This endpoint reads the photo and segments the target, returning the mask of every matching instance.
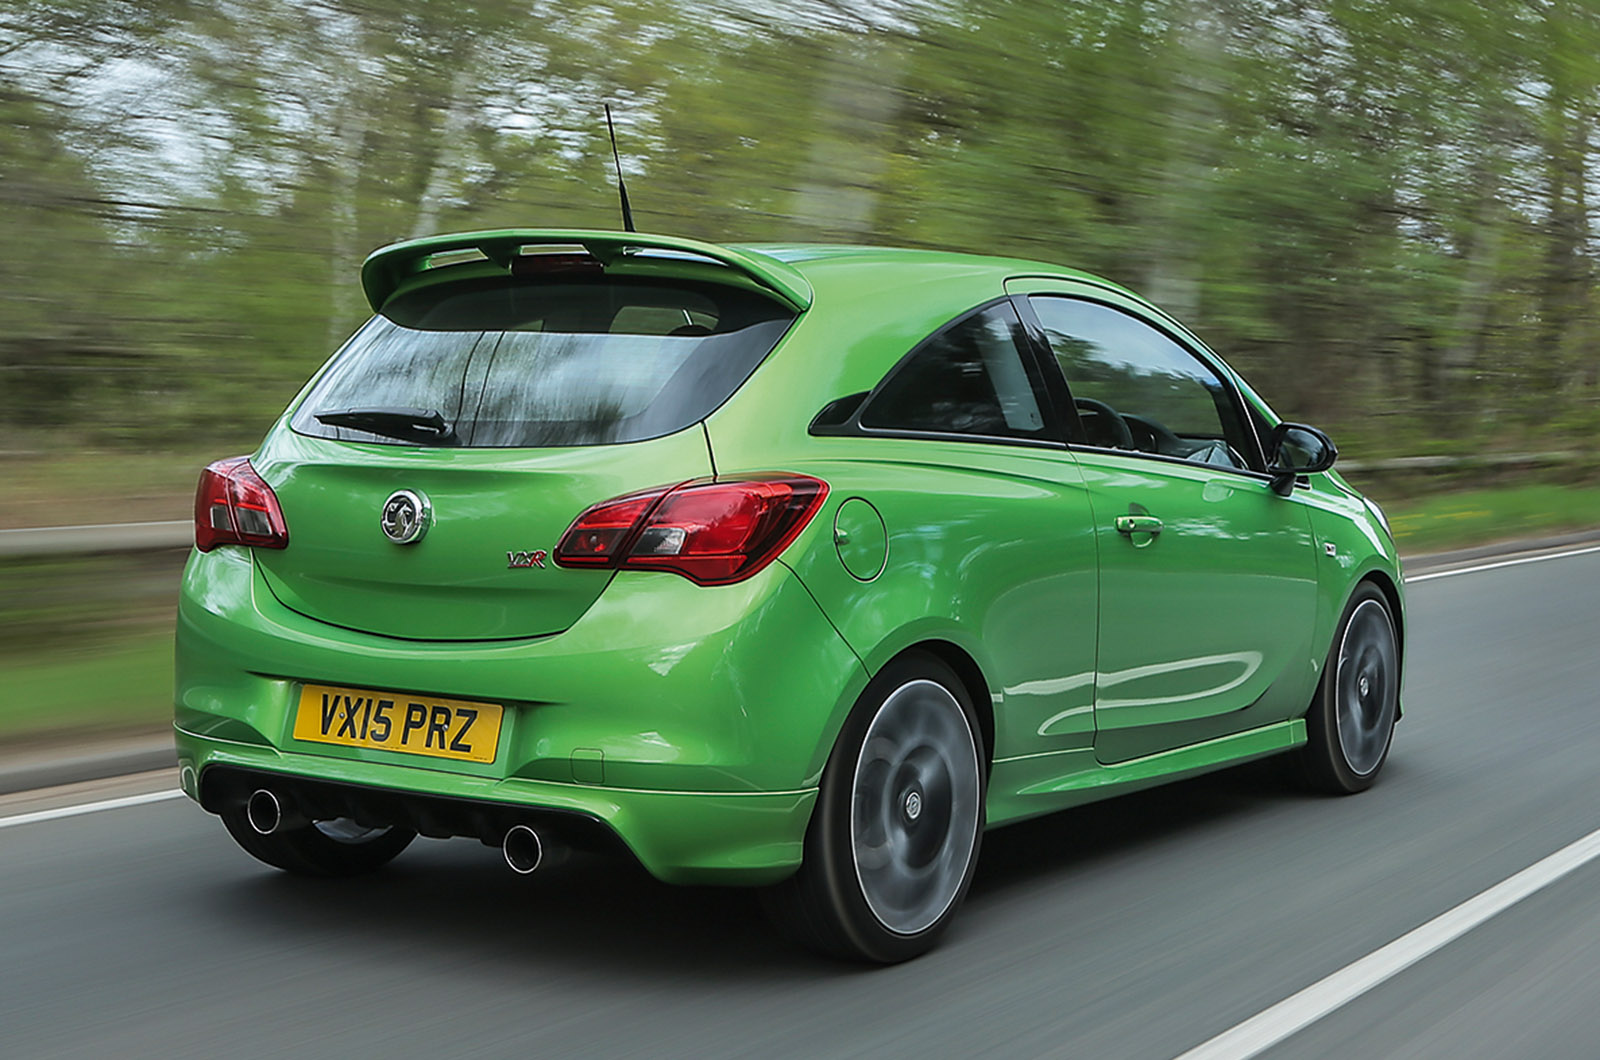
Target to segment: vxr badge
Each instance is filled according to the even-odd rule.
[[[507,551],[508,568],[522,568],[535,567],[544,569],[548,552],[544,550],[536,550],[532,551]]]

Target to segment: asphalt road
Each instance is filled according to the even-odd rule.
[[[55,1057],[966,1056],[1174,1057],[1335,972],[1600,827],[1600,552],[1413,583],[1406,711],[1384,779],[1369,793],[1340,800],[1299,795],[1269,768],[1250,767],[990,833],[974,892],[947,944],[925,958],[893,969],[864,970],[809,958],[772,937],[747,893],[671,889],[604,863],[581,860],[522,879],[476,842],[419,842],[385,874],[355,884],[297,880],[262,868],[236,849],[216,821],[179,799],[0,828],[0,1057]],[[1600,1057],[1600,859],[1546,887],[1273,1047],[1268,1057]]]

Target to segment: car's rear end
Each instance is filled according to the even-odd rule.
[[[662,879],[772,880],[796,865],[830,730],[866,680],[858,662],[777,555],[806,527],[826,496],[826,484],[781,469],[720,479],[703,422],[759,369],[810,306],[804,279],[777,261],[686,241],[597,233],[496,232],[421,241],[374,254],[362,276],[377,315],[332,359],[248,460],[221,461],[206,472],[196,498],[197,548],[186,571],[179,615],[176,720],[184,789],[209,809],[262,836],[320,821],[350,840],[387,830],[501,840],[518,825],[571,842],[618,839]]]

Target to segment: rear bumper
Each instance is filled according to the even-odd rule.
[[[796,867],[821,772],[844,717],[867,680],[864,669],[793,574],[779,563],[741,584],[706,590],[672,574],[620,575],[583,618],[559,636],[504,642],[412,642],[340,629],[290,611],[268,592],[246,551],[226,547],[191,557],[179,606],[175,719],[185,790],[201,800],[213,771],[243,770],[373,788],[393,795],[478,800],[531,813],[541,810],[586,815],[614,833],[650,872],[666,881],[767,882]],[[300,686],[307,682],[497,702],[506,706],[494,761],[478,763],[295,740],[292,730]]]
[[[353,816],[371,823],[397,824],[437,837],[465,835],[496,845],[513,824],[524,823],[573,847],[629,855],[664,883],[757,885],[775,882],[792,873],[799,863],[816,790],[755,794],[652,792],[525,780],[471,781],[445,773],[329,760],[209,739],[177,729],[176,738],[183,791],[213,814],[246,798],[255,788],[266,787],[324,809],[317,816]]]

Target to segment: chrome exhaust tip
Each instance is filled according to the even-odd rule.
[[[502,843],[502,850],[507,865],[518,874],[525,875],[533,873],[540,865],[544,856],[543,845],[537,833],[529,825],[517,824],[507,831]]]
[[[253,830],[263,836],[294,827],[303,822],[301,818],[286,802],[267,789],[258,789],[250,795],[245,807],[247,820]]]

